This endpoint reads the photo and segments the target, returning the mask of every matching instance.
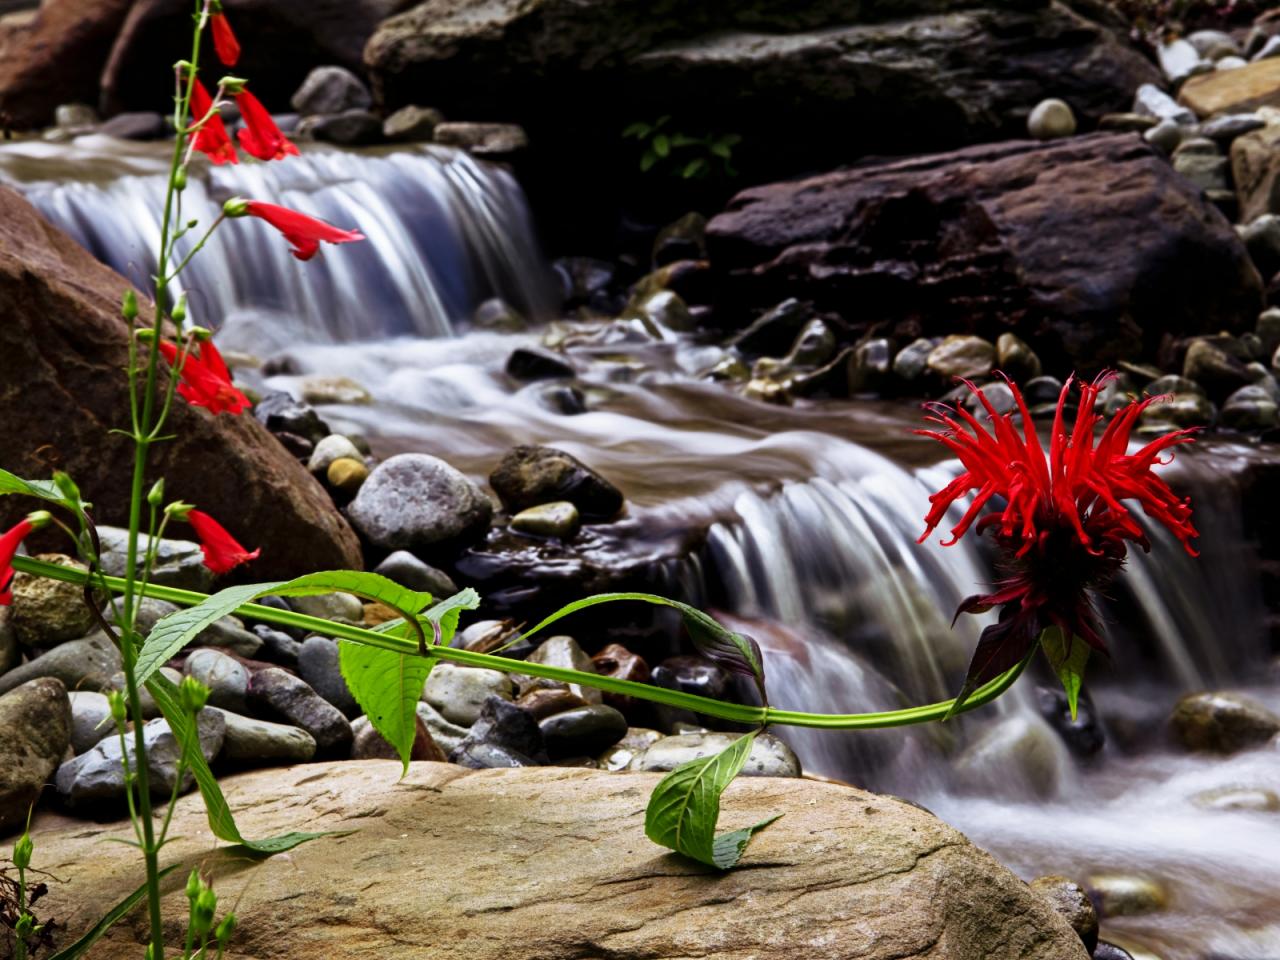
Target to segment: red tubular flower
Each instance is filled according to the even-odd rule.
[[[226,66],[231,67],[235,66],[240,56],[240,46],[225,15],[219,11],[211,15],[210,20],[211,34],[218,59]]]
[[[1161,396],[1134,401],[1116,413],[1099,437],[1094,434],[1102,419],[1095,411],[1098,393],[1113,374],[1103,374],[1091,384],[1081,383],[1078,411],[1070,434],[1064,424],[1064,410],[1072,385],[1070,378],[1060,394],[1047,457],[1019,390],[1010,383],[1022,421],[1021,431],[1015,424],[1015,413],[999,414],[979,387],[964,381],[988,413],[989,430],[962,407],[932,406],[930,420],[946,429],[915,431],[940,441],[961,461],[964,471],[931,499],[922,543],[942,521],[951,504],[971,493],[977,494],[943,546],[955,544],[974,525],[980,533],[990,528],[1001,551],[1004,574],[992,593],[970,597],[961,604],[956,615],[1001,607],[1000,622],[983,631],[961,696],[1018,664],[1029,654],[1045,629],[1059,627],[1067,644],[1078,636],[1094,649],[1105,651],[1090,593],[1109,582],[1122,567],[1129,541],[1149,551],[1150,544],[1125,501],[1134,501],[1146,515],[1164,524],[1192,555],[1196,555],[1190,500],[1178,498],[1152,470],[1166,450],[1192,441],[1194,430],[1179,430],[1161,436],[1131,455],[1128,451],[1129,436],[1141,413]],[[993,510],[979,516],[994,501]]]
[[[14,574],[11,564],[18,548],[24,538],[32,532],[34,526],[30,519],[24,519],[0,536],[0,605],[7,606],[12,603],[12,593],[11,586]]]
[[[234,386],[225,363],[211,340],[205,340],[189,352],[183,361],[177,392],[192,405],[206,407],[215,415],[226,411],[236,416],[251,405],[248,398]],[[179,348],[171,342],[161,341],[158,347],[171,368],[176,365],[179,355]]]
[[[187,512],[186,519],[191,524],[200,540],[205,565],[216,574],[225,574],[239,565],[257,558],[260,554],[260,549],[249,552],[211,516],[201,511],[193,509]]]
[[[280,231],[293,246],[292,254],[298,259],[305,261],[311,259],[318,252],[320,241],[337,244],[363,240],[365,236],[356,230],[343,230],[323,221],[284,207],[256,201],[246,201],[244,205],[244,212],[263,220]]]
[[[209,117],[202,127],[192,135],[195,148],[205,154],[216,165],[238,163],[238,156],[220,115],[215,111],[210,115],[214,102],[203,85],[197,78],[194,82],[191,100],[191,116],[193,122]]]
[[[237,134],[242,149],[259,160],[266,161],[283,159],[290,155],[299,155],[299,150],[279,129],[269,113],[259,100],[246,90],[235,96],[245,126]]]

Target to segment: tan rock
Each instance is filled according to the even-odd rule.
[[[727,792],[721,826],[739,828],[778,812],[784,816],[754,840],[740,869],[725,875],[667,853],[643,838],[644,801],[659,777],[556,767],[472,771],[445,764],[415,763],[402,781],[396,763],[370,761],[310,765],[231,776],[223,785],[244,833],[259,837],[297,829],[356,829],[350,836],[318,840],[254,866],[241,855],[215,854],[198,796],[181,799],[163,859],[184,864],[166,886],[169,941],[176,947],[187,908],[182,886],[189,865],[199,863],[213,878],[222,903],[234,904],[239,923],[228,960],[404,960],[447,956],[453,960],[527,960],[550,957],[609,957],[613,960],[708,957],[720,960],[890,960],[1085,960],[1087,955],[1073,930],[1029,887],[949,827],[918,807],[844,786],[803,780],[757,779],[737,781]],[[61,880],[42,902],[43,914],[60,918],[65,944],[138,884],[136,851],[101,840],[130,832],[126,823],[94,828],[48,814],[36,824],[36,850]],[[94,950],[96,960],[136,960],[142,919],[116,927]]]
[[[1192,77],[1182,86],[1178,100],[1202,118],[1220,113],[1237,112],[1248,112],[1264,106],[1280,107],[1280,58],[1270,58],[1238,69],[1208,73]]]
[[[65,687],[59,680],[47,677],[32,680],[0,697],[0,836],[21,828],[26,820],[29,808],[38,800],[44,787],[57,769],[70,743],[71,731],[71,706]]]
[[[1230,153],[1233,177],[1242,223],[1248,223],[1267,213],[1280,213],[1280,123],[1274,123],[1239,137],[1232,142]]]

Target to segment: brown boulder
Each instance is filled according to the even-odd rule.
[[[789,296],[810,300],[859,324],[881,324],[901,338],[966,332],[992,339],[1009,330],[1032,346],[1052,372],[1091,371],[1102,365],[1153,353],[1164,335],[1241,329],[1252,323],[1262,305],[1261,281],[1241,242],[1223,216],[1135,134],[1087,136],[1048,144],[1008,142],[829,173],[803,180],[771,184],[742,191],[707,227],[708,256],[721,281],[718,314],[734,323]]]
[[[1241,222],[1247,223],[1266,213],[1280,213],[1280,123],[1272,123],[1263,128],[1238,137],[1232,142],[1230,152],[1233,178],[1238,202]]]
[[[46,478],[54,467],[66,470],[78,481],[101,523],[125,522],[134,448],[127,438],[107,431],[125,426],[129,411],[123,371],[127,356],[126,328],[118,310],[126,281],[45,220],[16,192],[0,187],[0,356],[0,466],[21,476]],[[361,567],[359,543],[322,488],[252,416],[214,416],[178,401],[167,428],[176,437],[153,448],[149,477],[166,476],[167,496],[197,504],[215,516],[246,545],[263,547],[263,557],[245,569],[250,575],[287,577],[318,569]],[[7,524],[34,508],[31,501],[17,497],[0,498],[0,522]]]
[[[319,839],[254,866],[238,853],[213,853],[199,797],[180,799],[165,860],[183,864],[166,885],[171,944],[177,945],[187,908],[182,878],[197,863],[212,879],[221,903],[234,906],[239,923],[228,953],[229,960],[341,960],[443,957],[467,960],[610,957],[614,960],[715,957],[719,960],[970,960],[1084,960],[1088,956],[1072,928],[1028,886],[954,830],[916,806],[844,786],[798,779],[743,778],[727,790],[722,820],[727,830],[783,813],[748,849],[742,869],[725,874],[679,858],[644,839],[644,803],[659,776],[561,768],[468,770],[445,764],[415,763],[402,781],[398,762],[383,760],[312,765],[233,776],[222,783],[245,835],[260,837],[300,829],[357,831],[348,836]],[[36,850],[61,878],[41,904],[43,914],[61,919],[65,944],[138,884],[136,851],[102,839],[129,833],[127,822],[93,830],[46,815],[35,825]],[[93,948],[99,960],[135,959],[146,919],[137,914]]]
[[[97,102],[99,76],[120,27],[133,0],[46,0],[31,19],[0,30],[0,127],[26,129],[52,123],[55,106],[67,102]]]
[[[61,762],[70,744],[71,732],[71,706],[65,687],[58,679],[40,678],[31,680],[0,697],[0,836],[21,829],[27,819],[30,807],[34,805]]]

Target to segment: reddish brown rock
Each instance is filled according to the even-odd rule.
[[[0,187],[0,421],[0,466],[25,477],[47,477],[55,467],[75,476],[101,523],[125,522],[134,448],[127,438],[107,431],[125,426],[129,411],[123,371],[127,356],[126,328],[117,311],[127,281],[47,222],[18,193]],[[242,543],[262,548],[262,558],[243,569],[250,578],[288,577],[319,569],[361,567],[359,543],[319,484],[252,416],[210,416],[206,411],[177,402],[168,429],[176,438],[155,446],[149,477],[166,476],[166,496],[191,502],[217,517]],[[29,500],[7,496],[0,504],[0,522],[7,525],[33,508]]]
[[[859,326],[874,324],[901,337],[969,332],[991,339],[1010,330],[1032,346],[1052,373],[1087,372],[1105,364],[1152,354],[1165,336],[1243,329],[1253,322],[1262,305],[1262,283],[1240,240],[1224,217],[1135,134],[1085,136],[1048,144],[1005,142],[757,187],[742,192],[707,227],[708,250],[722,292],[717,314],[735,325],[787,297],[805,298]]]
[[[46,0],[29,21],[0,28],[0,127],[26,129],[52,123],[55,106],[68,102],[96,103],[101,69],[133,0]]]

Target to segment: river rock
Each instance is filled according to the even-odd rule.
[[[538,723],[531,714],[499,695],[490,695],[485,701],[475,722],[464,738],[450,753],[452,762],[475,768],[526,766],[548,763],[546,744]]]
[[[0,608],[0,675],[4,674],[18,664],[22,658],[22,653],[12,623],[12,606]]]
[[[566,684],[558,687],[535,687],[522,692],[514,703],[539,721],[549,716],[586,705],[586,701],[570,690]]]
[[[297,664],[297,674],[318,694],[341,711],[349,720],[358,717],[362,712],[341,673],[339,648],[337,642],[327,637],[313,636],[304,641],[300,649]]]
[[[1259,787],[1230,787],[1199,792],[1191,798],[1193,802],[1204,809],[1224,811],[1275,812],[1280,810],[1280,795],[1276,791]]]
[[[379,759],[401,760],[395,747],[375,729],[367,716],[360,716],[352,723],[353,739],[351,756],[352,760]],[[446,754],[435,742],[424,721],[419,716],[416,720],[416,733],[410,756],[412,761],[427,761],[444,762],[448,759]]]
[[[1072,761],[1066,747],[1047,724],[1037,716],[1012,715],[989,722],[954,760],[953,765],[958,782],[970,790],[981,790],[988,794],[1003,789],[1014,795],[1028,791],[1041,798],[1047,799],[1055,796]]]
[[[479,156],[492,157],[505,157],[518,152],[528,146],[528,138],[523,128],[516,124],[503,123],[455,122],[443,122],[436,125],[433,139],[440,144],[457,147]]]
[[[1042,367],[1040,359],[1026,343],[1012,333],[1003,333],[996,340],[997,361],[998,369],[1017,383],[1024,383],[1041,375]]]
[[[488,527],[492,516],[492,505],[487,497],[464,475],[440,459],[424,454],[393,455],[374,469],[349,507],[348,514],[356,529],[374,545],[388,550],[441,551],[481,536]]]
[[[367,479],[370,471],[362,461],[345,457],[337,459],[330,463],[325,474],[326,480],[330,488],[352,497],[360,488]]]
[[[84,753],[107,736],[115,735],[117,731],[111,715],[109,702],[105,694],[87,691],[73,691],[68,694],[71,710],[71,746],[75,754]]]
[[[1105,746],[1106,736],[1101,719],[1091,698],[1084,689],[1078,694],[1076,717],[1072,719],[1070,706],[1066,694],[1060,687],[1036,686],[1035,691],[1035,700],[1041,716],[1053,727],[1074,755],[1085,757],[1096,755]]]
[[[1031,882],[1031,889],[1046,899],[1057,913],[1064,918],[1080,938],[1086,949],[1092,954],[1098,942],[1099,926],[1097,913],[1087,893],[1081,885],[1066,877],[1059,875],[1040,876]]]
[[[295,111],[304,116],[319,114],[335,114],[354,109],[366,109],[372,105],[372,98],[368,89],[360,78],[344,67],[331,65],[314,67],[289,101]]]
[[[1257,267],[1263,274],[1270,275],[1274,271],[1280,271],[1280,214],[1266,213],[1237,227],[1237,232]]]
[[[28,202],[8,188],[0,188],[0,314],[10,319],[0,327],[0,380],[12,388],[0,398],[0,463],[21,476],[48,477],[48,463],[55,462],[81,482],[98,518],[105,522],[127,518],[133,455],[131,439],[102,431],[102,424],[120,425],[128,421],[128,393],[121,371],[127,363],[129,331],[118,310],[125,279],[98,261],[70,237],[48,224]],[[165,429],[174,438],[153,448],[149,474],[165,477],[167,497],[195,503],[219,520],[245,545],[269,547],[255,564],[256,576],[287,578],[318,569],[360,568],[362,561],[359,544],[322,487],[252,417],[209,416],[206,410],[177,401]],[[29,511],[30,504],[8,496],[0,506],[0,528]],[[42,397],[41,416],[30,416],[30,397]],[[170,71],[173,47],[164,47],[161,71]],[[209,477],[241,478],[235,482],[209,483]],[[190,10],[176,15],[190,30]],[[148,102],[154,102],[154,84],[146,82]],[[38,312],[28,308],[36,301],[44,305]]]
[[[1249,383],[1250,379],[1244,363],[1221,345],[1206,338],[1198,338],[1191,343],[1186,352],[1183,369],[1183,376],[1203,386],[1212,399],[1221,400],[1236,389]]]
[[[252,675],[250,686],[250,701],[257,707],[265,710],[304,730],[314,738],[319,752],[324,753],[348,755],[352,739],[351,727],[345,716],[335,707],[321,697],[304,681],[280,668],[273,667],[259,670]]]
[[[1162,120],[1153,127],[1143,133],[1143,140],[1167,156],[1171,156],[1183,140],[1192,135],[1192,127],[1181,125],[1172,120]]]
[[[290,607],[295,611],[309,616],[349,625],[362,625],[364,617],[363,605],[360,599],[352,594],[339,591],[330,593],[290,597],[288,601]]]
[[[298,829],[298,810],[308,810],[308,829],[359,832],[305,844],[239,873],[221,869],[237,853],[210,853],[201,798],[183,798],[175,815],[167,856],[184,863],[202,859],[218,870],[220,899],[236,907],[236,953],[290,960],[315,957],[314,939],[323,939],[326,958],[368,953],[370,916],[395,930],[378,948],[380,960],[423,957],[425,945],[445,943],[456,960],[523,960],[579,954],[622,958],[716,956],[725,960],[788,960],[847,956],[853,943],[867,960],[1086,960],[1079,938],[1042,898],[953,829],[909,803],[836,784],[796,779],[741,779],[725,792],[721,829],[734,829],[785,813],[747,847],[744,869],[722,874],[677,858],[643,839],[644,802],[659,777],[562,768],[468,771],[441,764],[417,764],[397,783],[399,770],[382,761],[329,763],[291,771],[269,770],[227,777],[222,785],[245,835],[263,837]],[[72,918],[58,946],[64,946],[137,886],[135,849],[101,842],[103,835],[129,836],[127,821],[94,830],[50,817],[37,823],[37,845],[49,863],[65,864],[42,906],[52,916]],[[134,925],[118,924],[94,946],[96,960],[136,960],[139,952]],[[179,883],[165,896],[165,916],[185,915],[187,900]],[[367,856],[379,869],[353,887],[350,864]],[[475,923],[483,915],[484,936],[454,936]],[[172,947],[179,953],[181,930],[174,926]]]
[[[417,717],[422,721],[434,741],[446,755],[452,752],[468,734],[468,728],[448,721],[436,709],[426,702],[420,701],[416,708]]]
[[[124,799],[125,787],[121,740],[117,736],[104,739],[87,752],[63,763],[57,770],[55,781],[57,791],[69,806]],[[182,748],[172,733],[167,720],[156,719],[148,722],[144,728],[151,793],[154,797],[167,799],[174,790]],[[214,710],[201,710],[197,725],[201,751],[206,761],[212,761],[222,748],[225,735],[225,722],[222,714]],[[126,737],[128,762],[132,768],[136,757],[134,737]],[[185,770],[180,790],[184,793],[194,785],[194,776]]]
[[[1187,695],[1180,699],[1174,709],[1170,722],[1175,739],[1187,750],[1226,754],[1261,745],[1280,731],[1280,717],[1250,698],[1230,693],[1208,692]]]
[[[1066,102],[1056,98],[1049,98],[1038,103],[1028,116],[1027,131],[1036,140],[1048,140],[1072,136],[1076,131],[1077,125],[1074,113]]]
[[[1219,415],[1219,424],[1224,428],[1247,432],[1259,432],[1271,429],[1280,425],[1280,408],[1275,395],[1264,386],[1250,385],[1236,390],[1224,402]]]
[[[408,105],[395,111],[384,120],[382,131],[384,139],[395,142],[424,142],[433,140],[435,128],[444,121],[444,116],[440,111],[433,108]]]
[[[83,586],[17,571],[12,578],[12,610],[11,623],[19,641],[28,647],[47,648],[66,641],[83,637],[91,631],[96,623],[95,611],[86,604]],[[89,568],[73,558],[62,554],[39,554],[37,559],[84,571]]]
[[[1231,142],[1230,154],[1233,178],[1239,205],[1240,219],[1247,223],[1264,215],[1280,213],[1280,123],[1274,122],[1240,136]]]
[[[29,809],[39,798],[46,783],[57,769],[71,742],[72,715],[67,693],[62,683],[52,678],[42,678],[29,681],[0,696],[0,836],[22,826],[26,821]]]
[[[1194,124],[1196,118],[1194,113],[1186,107],[1180,104],[1159,87],[1153,84],[1144,84],[1138,88],[1134,96],[1133,107],[1135,113],[1153,117],[1160,121],[1169,121],[1179,125],[1187,125]]]
[[[300,642],[286,633],[263,624],[253,626],[253,632],[263,642],[258,656],[267,662],[295,669],[301,646]]]
[[[165,538],[156,546],[156,556],[151,573],[152,583],[203,592],[211,592],[214,580],[213,574],[204,564],[203,553],[199,542]],[[110,576],[124,577],[127,569],[127,529],[100,525],[98,530],[102,548],[101,563],[103,571]],[[138,540],[139,569],[151,540],[142,533]]]
[[[735,734],[702,732],[665,737],[652,744],[630,762],[627,769],[633,771],[669,771],[687,762],[716,754],[728,748],[740,736]],[[742,771],[742,776],[757,777],[801,777],[800,760],[786,743],[771,734],[761,734],[756,737]]]
[[[242,714],[246,711],[249,681],[249,673],[243,665],[233,658],[213,649],[194,650],[187,658],[182,671],[210,689],[208,704],[235,713]]]
[[[342,458],[347,458],[359,461],[363,459],[361,452],[349,438],[341,435],[332,434],[323,438],[316,444],[308,461],[308,469],[314,474],[324,474],[335,460]]]
[[[628,727],[626,719],[621,712],[610,706],[596,703],[578,707],[553,714],[539,721],[538,725],[546,742],[546,749],[552,758],[564,758],[598,754],[620,741],[626,734]]]
[[[548,379],[572,378],[575,374],[574,368],[561,356],[544,349],[533,347],[518,347],[510,355],[505,367],[506,372],[515,379],[527,382]]]
[[[206,712],[217,712],[224,720],[225,732],[221,758],[239,765],[254,765],[268,763],[306,763],[314,757],[317,743],[310,733],[296,726],[270,722],[215,708],[206,708]]]
[[[497,332],[520,332],[528,328],[528,321],[513,307],[500,298],[491,298],[478,305],[472,315],[472,325],[477,328]]]
[[[254,406],[254,417],[271,432],[280,436],[291,435],[303,438],[313,446],[331,433],[327,424],[309,403],[296,399],[288,392],[276,391],[264,394]]]
[[[581,520],[578,509],[573,503],[566,501],[557,501],[532,507],[521,511],[511,518],[510,525],[513,530],[541,537],[555,537],[565,540],[572,539],[581,527]]]
[[[1208,192],[1229,190],[1230,161],[1218,151],[1216,144],[1206,138],[1194,138],[1181,142],[1173,154],[1173,168],[1201,190]],[[1213,151],[1203,149],[1202,144],[1211,144]]]
[[[597,757],[598,769],[613,771],[625,770],[633,760],[650,746],[665,737],[660,731],[645,728],[629,727],[624,737]]]
[[[502,672],[486,669],[460,666],[443,662],[435,665],[427,678],[422,699],[432,706],[448,721],[466,726],[475,724],[489,697],[495,695],[505,700],[513,699],[512,680]]]
[[[305,117],[299,124],[297,132],[299,138],[308,138],[318,141],[348,146],[366,145],[378,142],[381,138],[382,122],[378,115],[366,109],[351,109],[334,114]],[[358,399],[334,401],[326,400],[316,400],[312,402],[346,402],[369,403],[368,393],[342,395],[363,398]]]
[[[721,279],[720,298],[728,304],[775,302],[781,290],[856,321],[870,314],[882,320],[886,333],[947,334],[961,326],[984,338],[1011,331],[1033,348],[1051,373],[1096,366],[1153,352],[1163,335],[1247,329],[1262,308],[1261,283],[1243,246],[1219,213],[1145,145],[1128,135],[1099,134],[1040,144],[1021,142],[988,145],[749,188],[707,225],[709,260]],[[950,255],[935,244],[905,239],[938,236],[939,231],[964,238]],[[885,223],[895,223],[893,241],[883,239]],[[990,367],[976,349],[974,368]]]
[[[1280,107],[1280,59],[1267,59],[1233,70],[1213,72],[1190,78],[1179,90],[1178,100],[1202,118],[1222,113],[1250,111],[1265,106]]]
[[[586,519],[607,520],[613,518],[623,507],[623,495],[614,485],[570,454],[550,447],[524,445],[516,447],[505,456],[490,476],[489,482],[508,511],[516,512],[551,501],[566,500],[574,504]]]
[[[393,551],[375,568],[375,572],[380,574],[411,590],[430,593],[434,598],[445,598],[457,593],[458,589],[448,575],[422,561],[407,551]]]
[[[574,638],[563,635],[551,637],[544,641],[526,658],[529,662],[575,670],[590,674],[596,673],[596,667],[591,657],[586,654]],[[592,687],[576,684],[570,684],[568,689],[592,705],[602,703],[601,691]]]
[[[112,676],[122,669],[119,651],[105,633],[99,631],[87,637],[61,644],[36,658],[0,676],[0,693],[5,693],[33,679],[46,677],[59,679],[67,690],[103,691],[109,689]]]
[[[678,655],[664,660],[652,670],[652,682],[658,686],[713,699],[724,699],[729,688],[729,679],[727,673],[715,663],[696,656]]]
[[[155,111],[145,110],[141,111],[128,111],[116,114],[98,127],[97,134],[121,140],[149,141],[163,138],[171,134],[172,127],[167,125],[165,116]]]
[[[812,316],[812,307],[792,297],[778,303],[753,320],[748,326],[730,339],[728,345],[734,347],[746,356],[776,355],[785,351]]]
[[[1168,896],[1160,883],[1149,877],[1124,874],[1100,874],[1088,877],[1087,885],[1102,920],[1118,917],[1139,916],[1161,911],[1167,906]]]
[[[138,691],[141,710],[144,719],[149,720],[157,718],[162,715],[159,707],[149,689],[143,686]],[[104,694],[115,691],[123,694],[127,694],[127,682],[123,669],[111,676],[103,690]],[[183,675],[171,667],[165,666],[160,668],[159,673],[175,685],[181,682]]]
[[[639,683],[649,683],[651,676],[649,666],[643,658],[618,643],[611,643],[603,648],[591,658],[595,671],[603,676]],[[604,702],[623,710],[632,704],[632,697],[602,691]]]

